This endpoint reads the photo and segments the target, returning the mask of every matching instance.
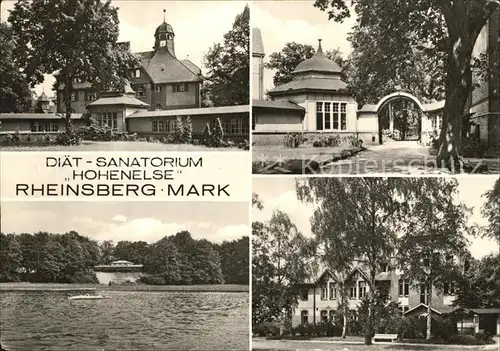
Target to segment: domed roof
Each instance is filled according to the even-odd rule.
[[[172,26],[164,21],[163,23],[158,26],[155,32],[155,36],[156,35],[160,33],[174,33]]]
[[[321,45],[321,39],[319,39],[319,43],[318,48],[315,55],[311,58],[303,61],[299,63],[293,72],[294,74],[313,71],[339,74],[341,73],[341,69],[339,65],[333,61],[329,59],[324,55]]]

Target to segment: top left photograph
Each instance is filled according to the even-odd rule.
[[[245,1],[172,1],[40,0],[1,1],[0,48],[0,151],[249,151],[249,109],[250,8]]]

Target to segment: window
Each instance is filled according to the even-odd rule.
[[[431,117],[431,122],[433,131],[437,131],[439,132],[442,128],[442,123],[443,121],[442,116],[438,115]]]
[[[173,131],[175,121],[173,120],[165,120],[160,119],[156,120],[152,120],[152,131],[155,133],[169,133]]]
[[[409,311],[409,306],[405,305],[404,307],[403,305],[403,313],[405,313]]]
[[[357,290],[356,285],[350,287],[350,296],[349,294],[350,299],[357,299]]]
[[[329,284],[329,289],[330,291],[329,296],[330,300],[336,299],[336,292],[335,283],[331,282]]]
[[[308,291],[307,289],[303,289],[302,291],[301,289],[301,300],[303,301],[307,301],[308,299]]]
[[[138,87],[137,90],[136,95],[139,97],[145,97],[145,92],[143,87]]]
[[[159,85],[155,85],[154,87],[154,91],[157,92],[161,92],[161,86]]]
[[[316,102],[316,114],[317,130],[330,130],[334,131],[347,130],[347,103],[333,102]]]
[[[364,298],[366,295],[367,288],[366,286],[366,282],[359,282],[359,298]]]
[[[249,120],[247,116],[231,116],[228,118],[221,118],[221,122],[223,130],[225,134],[249,134]],[[211,127],[212,131],[215,129],[217,120],[212,120]]]
[[[174,87],[174,92],[185,92],[189,91],[189,84],[187,83],[179,83],[181,84],[176,84]]]
[[[60,126],[56,123],[50,122],[33,122],[30,124],[30,128],[31,132],[58,132]]]
[[[317,102],[316,105],[316,114],[317,130],[323,130],[323,119],[324,121],[323,114],[323,103],[321,102]]]
[[[71,93],[71,100],[72,102],[77,101],[77,94],[75,93]]]
[[[160,40],[160,47],[165,47],[166,45],[166,40],[162,39],[164,40]]]
[[[346,107],[346,103],[341,103],[340,106],[340,114],[341,126],[341,130],[347,130],[347,118]]]
[[[424,258],[423,261],[423,266],[425,267],[429,267],[430,263],[430,262],[429,258]]]
[[[97,122],[100,127],[108,127],[114,129],[112,130],[117,130],[117,112],[103,112],[98,114]]]
[[[424,284],[421,284],[420,287],[420,303],[427,304],[427,290]]]
[[[405,279],[399,279],[399,290],[398,295],[401,296],[408,296],[409,294],[409,281]]]
[[[445,282],[444,285],[444,295],[454,295],[455,293],[454,286],[454,282]]]
[[[321,318],[321,322],[324,322],[322,323],[328,322],[328,311],[324,310],[323,309],[320,313]]]
[[[334,310],[330,310],[329,313],[329,321],[331,321],[331,322],[335,320],[335,315],[336,311]]]
[[[306,325],[304,324],[308,324],[308,312],[307,310],[303,310],[302,312],[301,310],[301,324]]]
[[[86,92],[85,95],[85,100],[88,101],[92,101],[96,100],[97,96],[98,95],[94,92]]]
[[[134,73],[134,77],[136,78],[140,77],[140,68],[136,68],[138,69],[135,69]]]
[[[321,300],[327,300],[328,296],[328,294],[327,285],[325,284],[324,283],[321,287]]]
[[[252,130],[255,130],[256,125],[256,121],[257,117],[256,118],[255,114],[252,113]]]

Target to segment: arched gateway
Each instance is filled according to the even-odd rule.
[[[378,124],[378,133],[379,143],[383,144],[385,130],[392,139],[403,140],[416,140],[420,141],[422,136],[422,118],[424,111],[424,107],[418,98],[411,94],[404,92],[396,92],[385,96],[379,100],[376,109]],[[398,114],[400,118],[396,118],[395,110],[400,112],[401,109],[406,110],[406,115]],[[394,103],[401,102],[403,103],[394,110]],[[410,105],[406,104],[410,101]],[[413,113],[409,112],[413,109]]]
[[[444,101],[428,104],[424,104],[415,96],[409,93],[403,92],[395,92],[381,98],[378,103],[374,106],[373,110],[376,114],[377,118],[379,143],[383,144],[383,134],[385,129],[394,135],[397,130],[398,137],[402,140],[417,140],[424,144],[428,144],[430,140],[430,135],[439,131],[441,127],[442,116],[442,110],[444,106]],[[413,116],[412,124],[409,126],[408,114],[403,118],[403,122],[399,120],[396,126],[393,105],[397,101],[410,102],[417,111],[417,116]]]

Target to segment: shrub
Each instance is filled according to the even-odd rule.
[[[483,157],[487,149],[487,145],[485,141],[480,140],[477,136],[472,135],[463,140],[462,146],[462,153],[464,157]]]
[[[144,284],[151,285],[165,285],[166,282],[165,281],[164,277],[160,275],[143,275],[139,280],[139,282]]]
[[[249,150],[249,141],[245,139],[245,140],[241,142],[238,144],[238,148],[245,150]]]
[[[210,145],[212,141],[212,131],[210,127],[210,124],[207,122],[204,129],[202,141],[203,145],[210,146]]]
[[[276,322],[267,322],[259,324],[253,328],[253,333],[257,334],[257,335],[262,337],[269,336],[279,336],[280,334],[280,323]]]
[[[319,134],[312,137],[309,141],[312,145],[314,147],[335,147],[340,145],[341,141],[341,139],[338,133],[333,133],[335,134],[327,135]]]
[[[59,133],[56,138],[55,142],[59,145],[69,146],[74,145],[78,145],[80,144],[82,139],[80,135],[76,132],[72,126],[70,126],[67,130],[60,132]]]
[[[296,148],[300,146],[300,144],[302,144],[304,140],[303,134],[301,133],[287,133],[284,138],[284,146],[290,148]]]
[[[192,134],[193,130],[192,121],[190,116],[187,116],[184,122],[183,127],[182,136],[183,134],[183,142],[189,144],[193,143],[192,142]]]
[[[181,143],[183,142],[184,130],[184,124],[182,119],[181,116],[177,116],[175,120],[174,127],[174,131],[173,133],[176,143]]]
[[[223,140],[224,134],[222,124],[220,118],[217,118],[216,120],[215,127],[213,133],[213,137],[214,145],[217,147],[221,146]]]

